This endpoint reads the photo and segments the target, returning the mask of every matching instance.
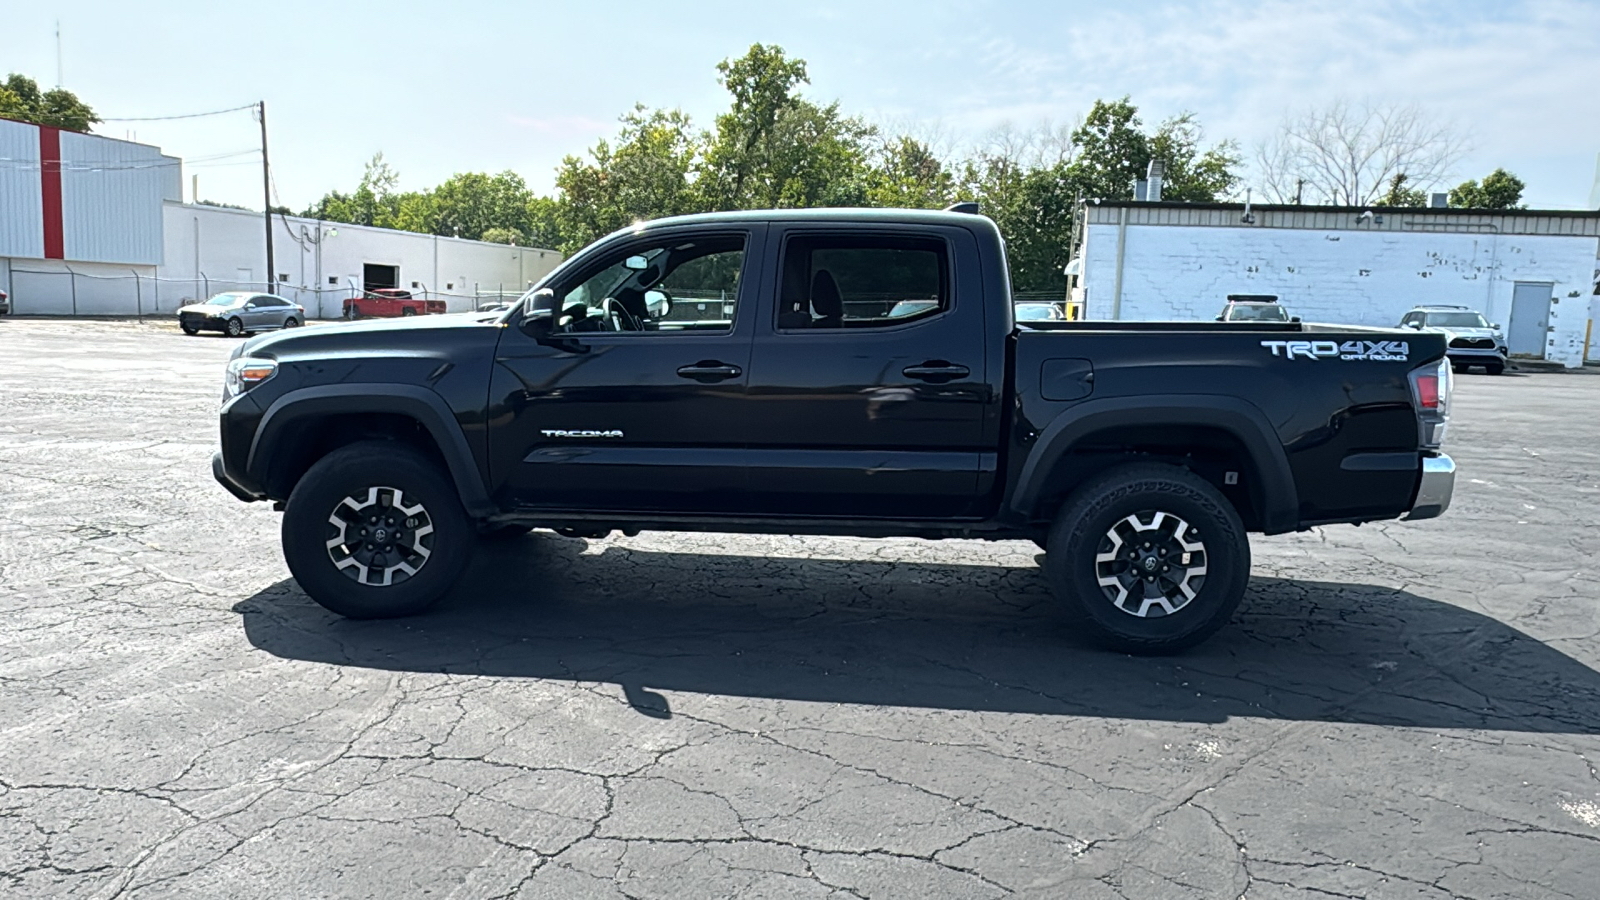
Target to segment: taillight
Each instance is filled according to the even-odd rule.
[[[1416,395],[1419,408],[1426,410],[1435,410],[1439,408],[1440,402],[1439,376],[1437,372],[1414,375],[1415,381]]]
[[[1435,364],[1413,370],[1409,375],[1410,384],[1419,419],[1419,439],[1423,449],[1437,449],[1442,445],[1449,416],[1448,412],[1452,383],[1452,371],[1447,359],[1442,359]]]

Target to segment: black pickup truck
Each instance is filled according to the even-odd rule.
[[[330,610],[360,618],[420,612],[456,582],[480,537],[542,527],[585,538],[640,529],[1034,540],[1057,592],[1101,643],[1129,652],[1168,652],[1198,643],[1232,616],[1251,566],[1247,532],[1284,533],[1317,525],[1438,516],[1450,503],[1455,464],[1440,452],[1452,383],[1442,335],[1293,323],[1014,322],[1004,242],[990,219],[963,211],[813,210],[714,214],[652,221],[609,236],[570,258],[507,312],[314,327],[252,339],[229,363],[214,476],[240,499],[277,501],[286,561],[303,590]]]

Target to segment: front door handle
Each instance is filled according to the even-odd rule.
[[[739,377],[743,373],[739,367],[714,360],[703,360],[694,364],[681,367],[676,370],[676,374],[681,377],[690,379],[703,383],[712,383]]]
[[[902,370],[902,374],[907,377],[938,383],[966,377],[971,373],[968,367],[939,360],[929,360],[920,365],[908,367]]]

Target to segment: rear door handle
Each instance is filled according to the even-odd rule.
[[[675,371],[678,376],[698,381],[702,383],[713,383],[739,377],[743,371],[737,366],[714,360],[703,360],[694,364],[681,367]]]
[[[969,367],[953,364],[940,360],[932,360],[917,366],[907,367],[901,371],[904,376],[932,382],[940,382],[967,377],[970,373]]]

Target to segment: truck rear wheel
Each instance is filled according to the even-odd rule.
[[[1241,599],[1248,580],[1250,561],[1249,539],[1238,513],[1216,488],[1184,468],[1162,464],[1135,464],[1110,470],[1078,488],[1067,500],[1051,529],[1044,565],[1057,595],[1082,611],[1082,623],[1096,642],[1116,651],[1138,654],[1174,653],[1202,642],[1230,619]]]
[[[316,602],[335,613],[352,618],[384,618],[419,613],[435,603],[456,583],[470,559],[477,532],[461,506],[453,483],[437,466],[413,450],[385,441],[370,441],[342,447],[315,463],[296,485],[287,503],[280,533],[286,562],[301,588]]]

